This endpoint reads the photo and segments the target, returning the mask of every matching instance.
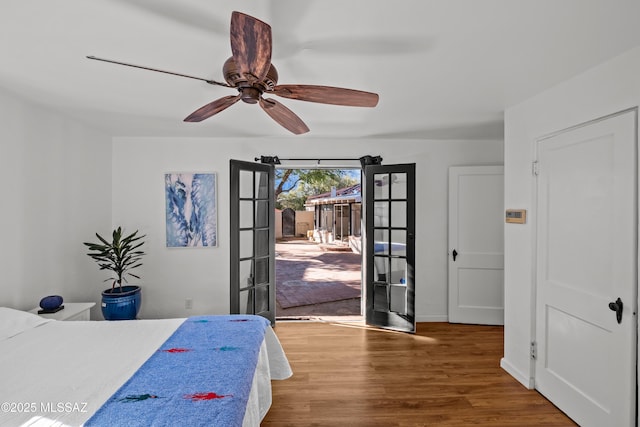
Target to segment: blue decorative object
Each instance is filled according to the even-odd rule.
[[[39,304],[43,311],[44,312],[51,312],[56,311],[61,306],[63,302],[63,298],[57,295],[53,295],[42,298]]]
[[[105,320],[132,320],[136,318],[141,306],[141,287],[134,285],[122,286],[122,292],[120,292],[120,287],[111,288],[102,292],[101,310]]]

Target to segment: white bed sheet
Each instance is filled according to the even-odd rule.
[[[158,319],[109,322],[85,321],[66,322],[54,321],[43,324],[0,342],[0,426],[53,426],[57,427],[82,425],[161,345],[185,319]],[[273,330],[268,328],[261,349],[243,426],[258,426],[271,404],[271,379],[285,379],[292,375],[288,361]]]

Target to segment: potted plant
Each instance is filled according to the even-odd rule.
[[[111,287],[102,292],[102,301],[101,306],[103,315],[106,320],[122,320],[135,319],[139,311],[141,302],[141,290],[139,285],[129,285],[126,276],[130,276],[140,279],[138,275],[131,273],[132,270],[142,265],[141,259],[145,253],[139,249],[144,243],[143,239],[145,235],[138,236],[138,230],[123,237],[122,227],[113,230],[111,242],[96,233],[96,237],[101,241],[97,243],[83,242],[89,249],[88,256],[98,263],[100,270],[109,270],[112,276],[104,281],[111,281]]]

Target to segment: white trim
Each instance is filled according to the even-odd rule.
[[[418,322],[448,322],[448,315],[447,315],[441,314],[443,315],[416,315],[415,317],[415,321]]]
[[[539,166],[539,148],[542,138],[537,138],[532,141],[532,156],[533,160],[536,164],[536,173],[531,177],[532,193],[533,197],[531,201],[531,214],[528,220],[531,225],[531,266],[531,285],[529,297],[531,302],[530,315],[530,336],[529,343],[537,343],[537,311],[538,277],[537,273],[538,263],[538,228],[539,188],[539,175],[540,171]],[[528,382],[530,390],[535,388],[536,368],[536,359],[530,357],[529,362],[529,378]]]
[[[634,114],[634,160],[635,176],[634,181],[635,189],[634,193],[636,209],[633,233],[636,237],[635,248],[637,262],[640,264],[640,152],[638,148],[639,138],[638,132],[639,106],[634,106],[616,112],[588,120],[572,126],[552,132],[534,139],[533,144],[533,162],[538,163],[541,143],[549,139],[570,131],[576,130],[605,120],[621,116],[630,113]],[[530,220],[532,227],[532,256],[531,319],[531,342],[537,342],[538,334],[538,323],[537,302],[538,282],[537,278],[538,268],[538,232],[537,217],[539,205],[539,196],[538,173],[534,173],[532,181],[533,188],[532,209],[534,216]],[[632,312],[635,319],[636,342],[635,349],[635,376],[636,382],[635,395],[636,425],[637,427],[638,410],[640,406],[640,394],[637,389],[640,384],[640,369],[637,368],[640,354],[640,341],[637,337],[640,332],[640,326],[637,313],[640,306],[639,271],[636,263],[634,290],[635,294],[635,307],[632,307]],[[502,357],[500,365],[503,369],[517,380],[530,389],[536,389],[535,379],[537,375],[536,368],[536,359],[530,358],[530,377],[527,381],[526,376]]]
[[[579,128],[587,126],[615,117],[631,112],[635,112],[637,117],[638,111],[638,106],[632,106],[619,111],[595,118],[570,126],[548,133],[537,138],[537,142],[541,142],[567,132],[575,130]]]
[[[636,186],[634,194],[636,198],[636,211],[635,232],[636,240],[635,245],[637,265],[640,265],[640,224],[639,226],[640,217],[640,151],[638,147],[639,141],[639,107],[635,105],[635,126],[634,133],[635,139],[634,143],[635,155],[635,186]],[[636,295],[636,299],[633,314],[635,316],[636,336],[636,352],[635,356],[636,360],[636,425],[638,422],[638,411],[640,408],[640,393],[638,393],[638,387],[640,384],[640,369],[638,369],[638,364],[640,352],[640,339],[638,339],[638,333],[640,332],[638,316],[637,314],[640,307],[640,303],[639,275],[638,267],[636,267],[635,287]]]
[[[535,387],[535,383],[534,378],[529,376],[523,372],[517,369],[508,361],[504,358],[501,358],[500,363],[500,367],[513,377],[528,389],[533,390]]]
[[[636,189],[635,194],[637,205],[640,205],[638,181],[640,177],[640,152],[638,152],[638,122],[639,106],[633,106],[613,113],[591,119],[571,126],[548,133],[533,139],[533,161],[537,163],[539,159],[540,144],[545,141],[561,134],[629,113],[635,113],[635,136],[636,140],[634,145],[636,160],[635,170],[636,178]],[[532,210],[533,215],[529,218],[532,228],[532,254],[531,275],[532,279],[531,288],[531,337],[530,342],[536,342],[538,337],[537,324],[537,292],[538,282],[537,278],[538,256],[538,228],[537,224],[539,191],[538,184],[538,174],[534,174],[532,180],[533,191]],[[536,370],[536,360],[530,359],[530,367],[531,383],[535,384]],[[635,232],[637,240],[640,240],[640,233],[638,225],[640,209],[636,213],[636,228]],[[640,292],[638,292],[638,278],[636,273],[636,291],[637,307],[640,307]],[[637,364],[640,351],[640,340],[637,340],[636,359]],[[640,408],[640,393],[636,392],[637,408]],[[636,383],[640,385],[640,370],[636,372]],[[640,251],[636,241],[636,253],[640,262]],[[637,315],[636,317],[636,330],[640,332]],[[634,314],[638,309],[634,307]]]

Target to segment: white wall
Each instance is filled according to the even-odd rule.
[[[315,211],[295,211],[295,219],[294,230],[296,237],[305,237],[308,230],[314,230],[314,225]],[[275,215],[275,236],[277,240],[283,238],[282,210],[276,210]]]
[[[0,249],[0,306],[28,309],[36,307],[42,297],[57,293],[67,301],[99,301],[101,288],[99,270],[85,254],[83,243],[100,229],[108,229],[111,224],[111,137],[83,126],[74,121],[23,100],[7,92],[0,91],[0,172],[2,179],[0,222],[3,226]]]
[[[382,156],[385,164],[417,162],[417,211],[422,215],[417,219],[416,242],[416,312],[418,321],[447,320],[447,229],[448,167],[454,165],[503,164],[503,141],[452,141],[318,140],[304,137],[282,139],[150,138],[115,138],[113,145],[113,224],[123,226],[130,230],[139,229],[148,236],[146,248],[148,255],[142,268],[143,304],[140,315],[144,318],[226,313],[229,309],[229,159],[253,161],[254,157],[262,155],[277,155],[283,158],[305,157],[356,158],[368,154]],[[165,248],[165,210],[163,173],[180,171],[209,171],[218,173],[218,226],[219,246],[215,248]],[[193,310],[185,310],[185,298],[193,298]]]
[[[640,105],[640,46],[520,104],[507,109],[505,113],[505,208],[523,208],[529,211],[526,225],[507,224],[505,228],[505,345],[502,366],[525,385],[529,386],[533,372],[529,357],[529,345],[534,336],[535,319],[532,311],[533,273],[534,267],[534,229],[536,220],[534,208],[535,192],[531,169],[535,154],[535,141],[542,136],[622,110]]]

